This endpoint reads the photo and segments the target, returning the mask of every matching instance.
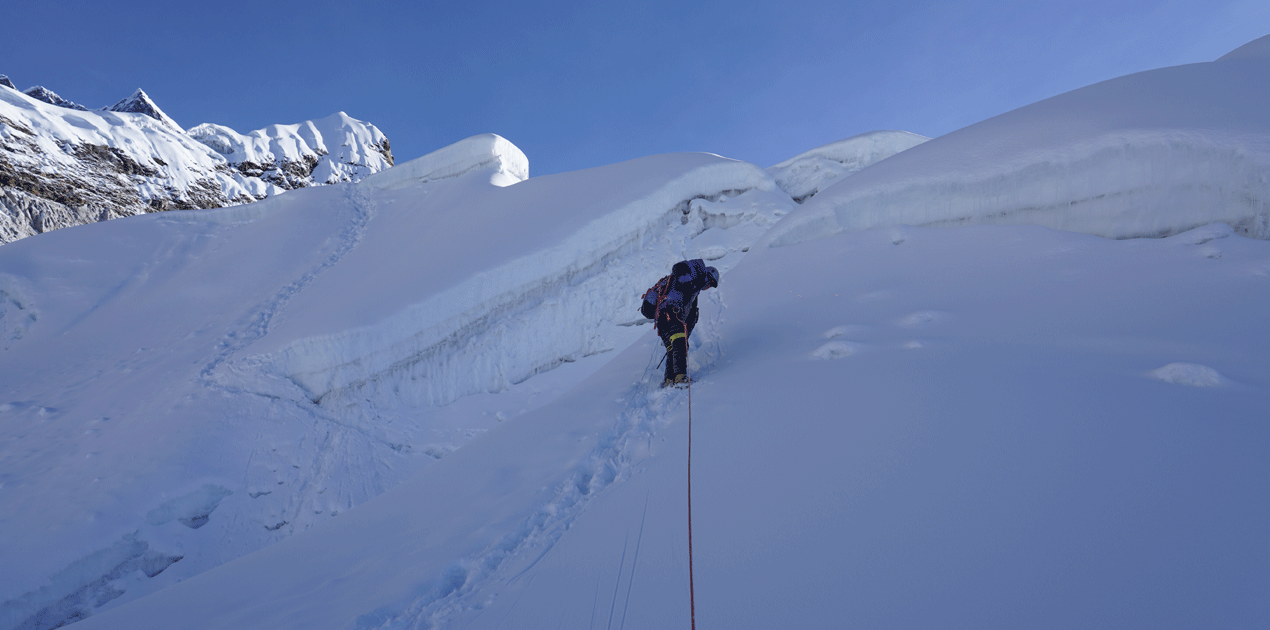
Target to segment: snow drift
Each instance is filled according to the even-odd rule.
[[[1264,37],[1217,61],[1147,71],[1088,86],[986,120],[900,153],[824,190],[787,219],[766,238],[765,243],[784,245],[837,232],[892,225],[945,226],[976,223],[1033,224],[1115,238],[1168,236],[1211,222],[1223,222],[1253,238],[1270,238],[1270,120],[1264,113],[1270,106],[1270,85],[1263,79],[1270,70],[1270,55]]]

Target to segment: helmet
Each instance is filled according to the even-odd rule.
[[[708,286],[713,287],[718,287],[719,283],[719,279],[720,275],[718,271],[715,267],[706,267],[706,273],[710,281]]]

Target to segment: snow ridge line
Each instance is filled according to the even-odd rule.
[[[508,559],[529,555],[539,547],[528,567],[503,581],[514,580],[544,557],[592,501],[605,489],[628,480],[641,462],[649,457],[649,444],[658,431],[674,423],[674,413],[684,408],[688,399],[677,389],[660,387],[662,378],[655,372],[651,358],[642,375],[626,397],[627,404],[607,433],[599,438],[595,447],[557,487],[555,495],[522,521],[518,528],[479,554],[455,561],[441,573],[436,588],[408,604],[402,612],[386,620],[379,614],[369,613],[355,628],[359,630],[431,630],[443,627],[457,616],[473,608],[474,602]],[[722,299],[715,293],[705,298],[712,303],[714,313],[700,323],[694,332],[705,333],[696,358],[705,362],[694,369],[696,374],[709,375],[723,354],[721,340],[717,335]]]

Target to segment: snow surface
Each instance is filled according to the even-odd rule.
[[[800,204],[840,179],[900,152],[927,141],[926,137],[903,131],[874,131],[824,145],[768,168],[780,187]]]
[[[1170,235],[1213,222],[1223,222],[1254,238],[1270,238],[1270,119],[1265,113],[1270,107],[1270,55],[1263,54],[1270,41],[1264,37],[1217,61],[1147,71],[1088,86],[1001,115],[922,144],[864,170],[816,195],[770,234],[765,244],[781,245],[839,232],[892,225],[948,226],[976,223],[1034,224],[1115,238]]]
[[[900,245],[888,230],[867,231],[751,253],[708,297],[693,349],[693,497],[696,615],[701,627],[1263,627],[1270,619],[1264,596],[1270,585],[1270,504],[1252,499],[1270,492],[1268,338],[1261,333],[1270,279],[1270,243],[1239,237],[1220,224],[1222,257],[1209,257],[1193,232],[1167,239],[1117,241],[1036,227],[907,228]],[[688,624],[686,449],[688,391],[658,389],[657,343],[650,333],[556,401],[497,426],[392,490],[318,527],[81,623],[83,628],[434,628],[646,628]],[[1182,387],[1146,376],[1151,367],[1182,360],[1214,366],[1232,379],[1225,389]],[[812,356],[827,334],[857,349],[830,362]]]
[[[0,292],[6,348],[0,366],[0,441],[0,534],[8,561],[24,569],[0,574],[0,628],[42,620],[47,626],[108,608],[178,582],[345,512],[460,449],[473,437],[557,396],[645,332],[637,310],[640,293],[675,261],[709,251],[723,270],[794,204],[761,168],[707,154],[669,155],[508,184],[528,172],[523,153],[498,136],[479,136],[357,184],[299,190],[258,203],[215,210],[155,214],[60,231],[0,247]],[[153,576],[136,568],[179,557]]]

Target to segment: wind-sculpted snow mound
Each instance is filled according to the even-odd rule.
[[[1002,115],[936,139],[890,158],[826,189],[781,223],[764,241],[773,245],[785,245],[834,233],[897,224],[944,226],[977,223],[1033,224],[1115,238],[1167,236],[1213,222],[1227,222],[1243,235],[1270,239],[1270,109],[1270,85],[1263,80],[1270,68],[1270,59],[1248,53],[1221,60],[1138,73],[1079,89]]]
[[[464,140],[422,157],[400,165],[390,170],[378,173],[369,179],[368,184],[384,190],[391,190],[461,175],[473,170],[494,167],[490,183],[500,186],[509,185],[529,178],[529,160],[517,146],[495,134],[482,134]]]
[[[0,247],[0,443],[21,444],[0,456],[0,513],[23,518],[0,518],[0,557],[21,570],[0,572],[0,629],[55,626],[128,602],[340,515],[466,447],[475,436],[554,400],[648,330],[637,311],[639,295],[677,260],[701,256],[725,271],[794,204],[760,167],[707,154],[662,155],[590,170],[525,180],[528,165],[523,153],[501,137],[474,137],[357,183],[297,190],[259,202],[222,209],[165,213],[62,230]]]
[[[779,186],[798,202],[802,203],[837,181],[877,162],[930,140],[924,136],[902,131],[874,131],[824,145],[768,168]]]

